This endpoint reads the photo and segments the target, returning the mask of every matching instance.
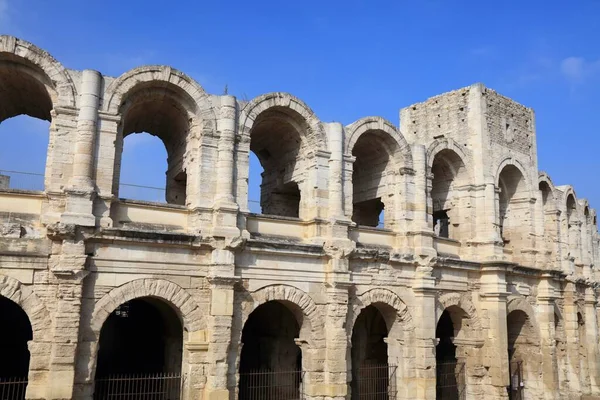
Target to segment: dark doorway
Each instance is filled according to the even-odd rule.
[[[21,307],[7,298],[0,296],[0,338],[0,398],[14,400],[24,399],[27,383],[29,368],[30,354],[28,348],[28,343],[33,337],[32,328],[28,317]]]
[[[453,321],[451,315],[448,310],[444,310],[436,327],[436,337],[438,341],[436,348],[436,398],[439,400],[457,400],[461,399],[460,375],[462,371],[462,365],[459,365],[456,355],[456,347],[453,342],[455,334]]]
[[[353,327],[351,352],[352,364],[351,398],[355,400],[362,399],[375,399],[388,400],[395,395],[395,391],[390,390],[390,367],[388,361],[388,347],[386,341],[388,334],[387,324],[381,311],[375,305],[370,305],[361,311]]]
[[[276,301],[270,301],[260,306],[250,314],[242,332],[242,346],[240,365],[239,399],[244,400],[257,398],[262,400],[279,399],[298,399],[300,394],[302,373],[302,356],[300,348],[295,344],[295,339],[299,337],[300,325],[294,313],[283,303]]]
[[[179,398],[181,377],[182,349],[183,330],[180,319],[171,307],[157,299],[148,297],[132,300],[121,305],[108,317],[101,330],[96,375],[95,399],[103,399],[117,393],[128,394],[130,398],[175,399]],[[144,394],[153,395],[145,398]]]

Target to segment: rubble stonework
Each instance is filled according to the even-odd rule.
[[[244,103],[231,95],[210,95],[190,77],[168,66],[142,66],[115,78],[93,71],[68,70],[46,52],[16,37],[0,36],[0,120],[23,114],[51,121],[44,192],[29,192],[0,186],[0,296],[19,306],[28,317],[33,337],[29,341],[28,399],[91,399],[97,386],[98,360],[108,320],[139,298],[166,320],[164,366],[182,373],[182,399],[237,399],[244,371],[256,368],[301,369],[304,399],[355,399],[363,366],[371,362],[392,366],[396,399],[436,399],[436,365],[450,360],[463,368],[464,399],[507,399],[515,364],[521,361],[524,399],[576,399],[600,395],[599,313],[596,263],[600,258],[596,211],[569,186],[555,186],[547,174],[538,170],[534,111],[478,83],[401,109],[399,127],[380,117],[365,117],[347,126],[321,121],[303,101],[287,93],[268,93]],[[119,198],[119,175],[124,136],[138,132],[148,132],[163,140],[168,154],[165,204]],[[255,152],[264,169],[261,191],[262,215],[250,213],[248,203],[249,152]],[[378,227],[380,210],[384,209],[384,223]]]

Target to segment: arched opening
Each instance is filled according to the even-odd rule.
[[[541,397],[539,377],[541,373],[541,357],[539,337],[537,334],[528,314],[521,310],[513,310],[507,314],[507,323],[509,371],[510,375],[511,383],[509,392],[512,399],[518,399],[529,398],[533,399]]]
[[[582,312],[577,312],[577,329],[578,343],[579,365],[579,375],[581,382],[583,388],[589,387],[589,378],[587,344],[587,337],[584,317]]]
[[[352,150],[352,154],[355,158],[352,177],[353,191],[353,208],[352,221],[361,226],[392,228],[393,224],[390,218],[393,214],[393,200],[395,185],[393,169],[398,146],[386,131],[370,130],[361,135],[356,142]],[[389,210],[386,217],[384,213],[385,209]]]
[[[261,175],[259,192],[256,186],[249,188],[249,194],[260,192],[260,205],[262,214],[297,218],[301,217],[301,192],[299,186],[302,171],[300,158],[300,153],[302,146],[302,138],[308,129],[306,123],[302,117],[294,111],[284,107],[272,107],[258,115],[250,132],[250,150],[257,158],[263,170],[261,173],[256,166],[250,163],[249,178],[249,183],[256,185],[259,181],[258,176]],[[250,197],[248,201],[253,202],[259,201],[255,198]]]
[[[38,67],[12,54],[2,53],[0,64],[0,130],[0,136],[3,144],[0,150],[0,189],[39,190],[44,190],[44,179],[46,162],[48,154],[49,133],[53,103],[51,95],[54,86],[45,73]]]
[[[573,194],[569,194],[567,198],[566,209],[567,230],[568,238],[568,258],[577,263],[578,261],[579,245],[578,245],[580,233],[579,232],[579,221],[577,213],[577,207],[575,198]]]
[[[239,400],[248,400],[258,398],[266,400],[285,399],[299,399],[302,376],[302,353],[295,340],[299,337],[302,319],[299,312],[292,312],[285,303],[278,301],[270,301],[261,305],[252,312],[245,323],[242,333],[242,347],[239,368],[240,377],[239,386]]]
[[[557,235],[557,216],[554,198],[550,185],[544,181],[539,182],[539,191],[541,192],[542,202],[543,224],[543,237],[546,250],[549,254],[556,254],[554,247],[558,240]]]
[[[25,395],[29,370],[30,354],[28,348],[28,342],[33,339],[33,331],[28,316],[20,306],[5,297],[0,296],[0,335],[0,396],[12,399],[25,399]]]
[[[381,304],[377,306],[371,305],[364,308],[358,316],[354,325],[352,333],[351,355],[352,365],[351,400],[369,398],[388,399],[394,383],[391,375],[388,359],[388,346],[387,342],[388,328],[384,314],[381,310],[390,315],[395,315],[389,306]]]
[[[507,165],[502,170],[499,177],[499,230],[505,247],[514,251],[525,247],[525,241],[528,237],[530,217],[531,212],[527,198],[527,191],[524,177],[519,169],[513,165]]]
[[[431,171],[433,175],[431,194],[433,210],[433,224],[435,233],[440,237],[455,239],[460,239],[462,235],[460,233],[468,228],[461,224],[460,206],[459,205],[460,199],[458,187],[466,183],[464,177],[466,173],[464,164],[460,157],[452,150],[446,149],[436,154],[433,161]]]
[[[94,399],[105,399],[115,395],[128,395],[134,398],[143,398],[149,389],[158,398],[179,399],[180,393],[183,338],[183,328],[180,318],[170,305],[156,298],[142,297],[124,303],[111,313],[103,325],[100,333]]]
[[[466,391],[466,376],[465,361],[468,357],[468,349],[455,345],[455,339],[463,339],[465,335],[465,331],[469,330],[468,317],[466,313],[460,307],[454,306],[450,306],[443,311],[438,321],[436,328],[436,337],[437,341],[436,350],[436,399],[443,399],[456,400],[464,398]]]
[[[120,109],[122,117],[116,146],[115,173],[118,178],[114,180],[113,192],[122,197],[120,192],[138,195],[135,200],[152,200],[158,198],[169,204],[186,205],[188,136],[196,107],[192,99],[180,89],[172,85],[153,86],[151,82],[138,85],[126,95]],[[141,161],[148,163],[152,160],[154,165],[150,170],[154,172],[158,165],[165,165],[156,160],[164,160],[164,152],[155,145],[151,147],[152,151],[152,159],[140,149],[136,149],[135,145],[145,141],[145,146],[150,146],[149,135],[157,137],[162,143],[166,152],[166,169],[162,178],[157,172],[152,181],[146,180],[147,172],[140,174],[134,169],[140,167]],[[127,135],[144,133],[143,137],[136,137],[129,140]],[[124,163],[124,154],[133,160]],[[132,151],[124,149],[125,144],[133,148]]]

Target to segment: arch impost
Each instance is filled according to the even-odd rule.
[[[242,278],[237,276],[208,276],[207,279],[210,284],[214,286],[221,287],[225,287],[230,288],[242,282]]]
[[[51,116],[54,117],[58,115],[78,116],[78,111],[76,107],[68,106],[55,106],[51,112]]]
[[[121,122],[121,115],[118,113],[114,113],[106,111],[99,110],[98,113],[99,118],[106,121],[116,122],[117,123]]]
[[[481,348],[484,346],[485,340],[483,339],[461,338],[452,338],[452,343],[457,346],[465,346],[477,348]]]

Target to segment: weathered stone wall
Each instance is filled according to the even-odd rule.
[[[399,399],[436,399],[436,330],[445,310],[452,321],[455,361],[463,367],[466,399],[505,399],[515,363],[522,362],[525,399],[578,399],[582,395],[599,396],[597,264],[600,253],[595,211],[568,186],[555,186],[547,174],[538,172],[533,111],[478,84],[441,95],[401,110],[400,128],[380,117],[366,117],[347,126],[321,122],[307,105],[289,93],[269,93],[245,103],[232,96],[212,96],[184,73],[165,66],[139,67],[113,79],[94,71],[69,71],[45,52],[19,39],[1,36],[0,47],[0,103],[7,104],[0,119],[22,114],[51,120],[44,192],[25,192],[0,187],[0,295],[22,307],[32,325],[27,399],[91,399],[94,392],[100,335],[105,322],[122,305],[136,299],[151,299],[175,311],[183,330],[181,354],[182,399],[235,399],[241,390],[245,337],[264,344],[266,364],[292,368],[298,353],[305,399],[349,399],[358,391],[364,360],[385,360],[396,372],[390,375]],[[169,155],[166,204],[119,199],[120,159],[125,135],[146,131],[162,139]],[[265,170],[261,191],[262,216],[248,213],[249,152],[256,154]],[[255,331],[245,334],[248,319],[264,314],[262,304],[279,304],[276,314],[298,323],[283,327],[254,321]],[[439,212],[448,217],[448,237],[440,237]],[[382,204],[385,208],[383,229],[376,229]]]

